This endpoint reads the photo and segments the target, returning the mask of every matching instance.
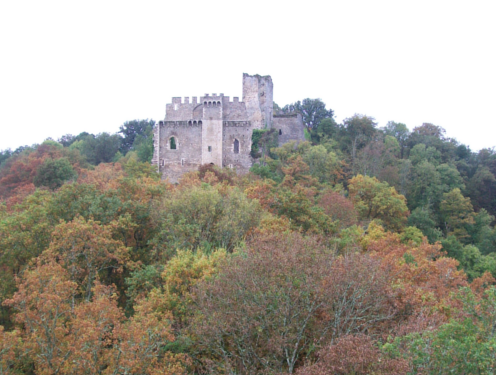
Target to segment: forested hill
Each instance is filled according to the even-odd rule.
[[[302,112],[308,141],[276,147],[274,130],[257,131],[251,153],[258,158],[250,173],[239,177],[234,171],[207,165],[183,176],[177,185],[162,181],[151,163],[154,120],[137,120],[124,123],[117,133],[67,135],[59,139],[0,153],[0,374],[287,374],[313,375],[334,374],[495,374],[496,276],[496,154],[492,148],[476,152],[448,136],[442,127],[426,123],[411,129],[394,121],[379,129],[373,118],[359,114],[338,123],[320,99],[307,99],[275,110]]]

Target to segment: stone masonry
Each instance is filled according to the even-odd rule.
[[[172,103],[166,105],[166,118],[156,126],[154,136],[154,153],[152,164],[157,165],[163,179],[167,178],[175,183],[184,172],[197,170],[201,164],[212,164],[221,167],[233,168],[239,173],[246,173],[255,161],[250,155],[253,129],[275,129],[278,133],[279,145],[292,141],[300,142],[304,140],[304,126],[300,113],[273,115],[273,84],[270,76],[250,75],[244,73],[243,78],[243,97],[241,102],[237,96],[232,100],[223,94],[206,94],[198,99],[193,97],[191,103],[188,96],[183,100],[179,97],[172,98]]]

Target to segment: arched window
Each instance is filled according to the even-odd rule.
[[[197,121],[194,121],[193,124],[196,125],[197,125]]]
[[[198,121],[198,125],[202,125],[202,121]]]
[[[217,103],[217,106],[220,106],[221,104],[219,100]]]
[[[214,108],[216,106],[216,102],[214,100],[213,105]]]
[[[190,121],[189,120],[188,125],[192,125],[192,121]]]
[[[171,137],[170,140],[170,148],[171,150],[175,150],[177,148],[176,145],[176,141],[175,137]]]
[[[282,135],[282,131],[283,130],[279,129],[279,135]]]
[[[208,102],[208,103],[209,108],[212,104],[212,102]]]
[[[207,101],[204,101],[204,106],[207,106]]]
[[[239,154],[239,142],[236,138],[234,141],[234,152],[235,154]]]

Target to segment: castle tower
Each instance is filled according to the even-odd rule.
[[[223,130],[223,97],[215,94],[207,95],[201,98],[203,105],[203,119],[201,144],[202,150],[202,164],[213,164],[222,168]]]
[[[243,101],[246,105],[247,114],[253,128],[257,129],[272,128],[273,100],[273,84],[270,76],[251,75],[244,73],[243,76]]]

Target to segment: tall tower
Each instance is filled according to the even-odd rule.
[[[243,101],[246,105],[247,114],[253,128],[257,129],[272,128],[273,101],[273,84],[270,76],[251,75],[244,73],[243,76]]]
[[[202,148],[202,164],[213,164],[222,167],[223,131],[223,95],[212,94],[211,96],[207,95],[201,98],[203,102],[203,117],[201,146]]]

